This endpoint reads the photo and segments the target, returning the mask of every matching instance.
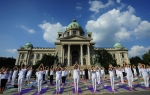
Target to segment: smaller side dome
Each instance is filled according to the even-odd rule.
[[[33,45],[29,42],[25,44],[24,48],[33,48]]]
[[[122,47],[123,46],[119,43],[115,43],[114,48],[116,48],[121,49]]]

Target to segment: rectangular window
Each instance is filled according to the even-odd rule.
[[[122,52],[121,55],[122,53],[122,58],[124,58],[124,54]]]
[[[67,32],[67,36],[69,36],[69,32]]]
[[[73,34],[76,34],[76,31],[73,31]]]
[[[115,54],[113,54],[113,58],[115,58]]]

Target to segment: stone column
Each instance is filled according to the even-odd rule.
[[[70,66],[70,44],[68,44],[68,66]]]
[[[63,44],[62,53],[62,63],[64,63],[64,46]]]
[[[122,67],[122,53],[119,53],[120,61],[119,65],[120,64]]]
[[[61,45],[61,61],[60,61],[62,64],[63,54],[63,45]]]
[[[128,62],[130,64],[128,56],[128,53],[126,53],[127,64]]]
[[[88,43],[87,47],[88,55],[88,65],[90,65],[90,48],[89,47],[90,45]]]
[[[81,62],[81,66],[83,66],[83,44],[81,44],[80,47],[80,51],[81,55],[80,56]]]

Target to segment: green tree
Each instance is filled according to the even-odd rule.
[[[107,72],[108,68],[108,67],[110,63],[114,66],[118,65],[116,63],[116,59],[114,59],[110,53],[107,52],[109,51],[102,49],[104,50],[99,50],[97,54],[99,55],[99,59],[98,62],[100,62],[101,66],[103,66],[106,70]]]
[[[137,63],[141,63],[145,64],[145,62],[138,56],[134,56],[136,57],[131,57],[130,60],[131,65],[133,65],[137,66],[139,64]]]
[[[150,49],[149,51],[142,56],[142,57],[145,62],[150,64]]]
[[[5,57],[0,57],[0,68],[3,67],[11,68],[11,70],[14,66],[16,61],[16,59],[12,57],[7,57],[9,58]]]

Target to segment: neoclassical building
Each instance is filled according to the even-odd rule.
[[[125,60],[127,63],[131,63],[129,61],[128,54],[128,50],[119,43],[115,43],[113,47],[111,48],[98,48],[94,47],[95,43],[96,42],[93,42],[92,32],[88,32],[88,30],[85,35],[85,33],[81,26],[75,21],[77,20],[73,20],[68,26],[64,32],[62,31],[60,31],[58,32],[56,41],[54,42],[55,46],[55,48],[37,47],[33,47],[33,46],[30,42],[25,44],[25,46],[23,47],[21,46],[18,50],[18,54],[16,62],[16,65],[20,65],[21,64],[26,60],[27,65],[34,65],[38,62],[37,61],[41,60],[41,59],[44,54],[48,54],[55,55],[57,52],[58,54],[60,63],[62,63],[68,66],[72,66],[75,62],[76,60],[81,66],[85,65],[89,65],[93,64],[94,58],[98,50],[102,50],[104,49],[108,51],[116,60],[117,64],[122,65]]]

